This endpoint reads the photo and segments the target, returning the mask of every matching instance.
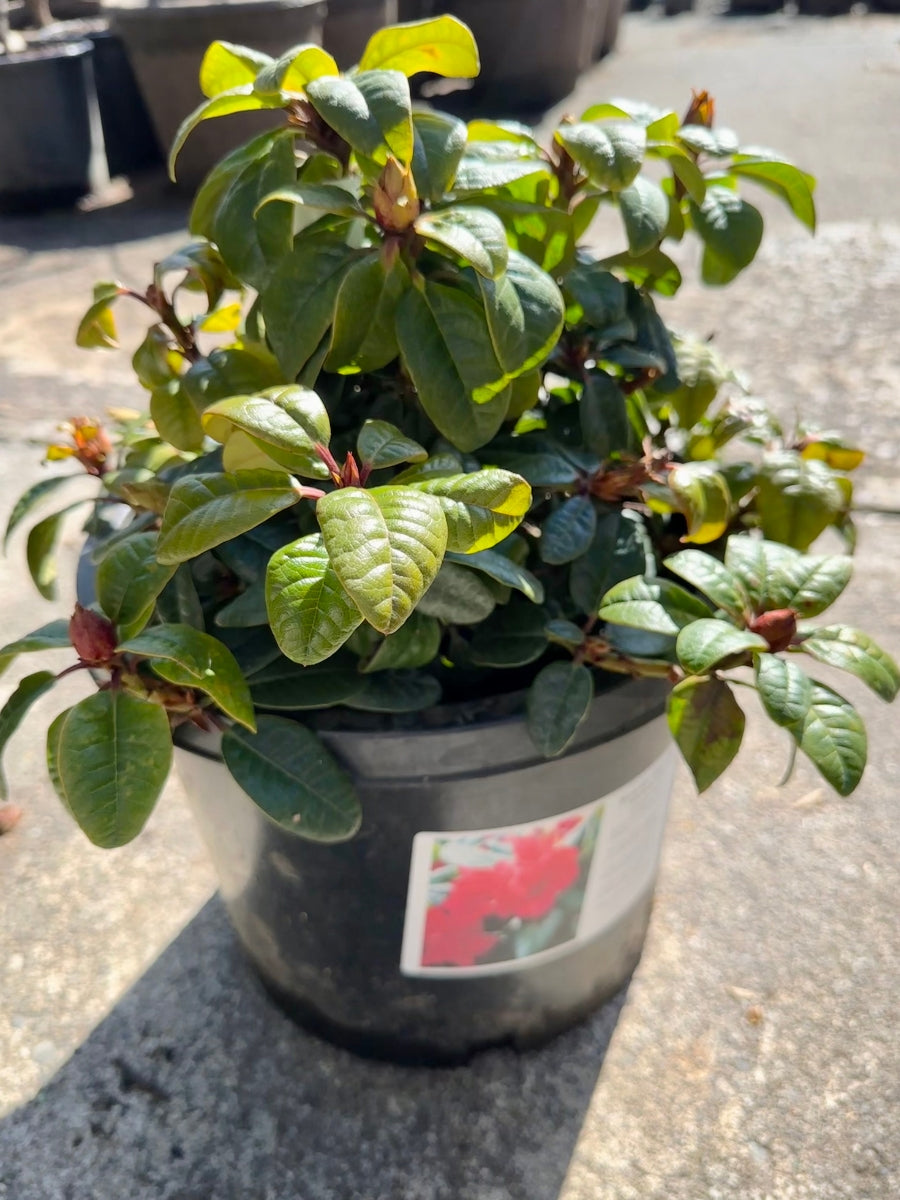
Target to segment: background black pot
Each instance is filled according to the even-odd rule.
[[[0,209],[21,211],[74,203],[105,179],[106,171],[91,68],[92,45],[88,41],[54,44],[0,58]]]
[[[368,39],[379,29],[399,21],[397,0],[329,0],[324,28],[324,47],[334,56],[340,68],[344,69],[359,61]]]
[[[161,163],[163,159],[163,152],[155,133],[121,39],[107,28],[87,34],[93,46],[93,70],[108,167],[110,176],[123,175]]]
[[[365,817],[354,839],[334,846],[305,841],[269,819],[247,798],[218,759],[215,739],[191,730],[176,763],[220,879],[221,891],[240,940],[272,992],[300,1021],[363,1053],[417,1061],[458,1061],[482,1046],[507,1042],[522,1046],[539,1043],[581,1018],[624,985],[639,958],[649,916],[674,758],[664,717],[665,688],[657,681],[625,682],[599,696],[566,755],[550,762],[537,757],[521,717],[411,732],[369,732],[345,727],[321,730],[322,739],[355,776]],[[478,857],[519,845],[520,834],[551,856],[538,870],[538,895],[511,912],[493,875],[480,875],[466,895],[489,914],[472,941],[471,911],[460,927],[462,898],[454,892],[461,862],[475,875],[486,865]],[[542,830],[532,842],[510,827],[533,822]],[[449,930],[428,924],[446,914]],[[478,831],[474,839],[453,837],[461,831]],[[427,897],[444,909],[433,917]],[[561,845],[556,838],[570,839],[579,851]]]

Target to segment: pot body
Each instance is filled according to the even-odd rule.
[[[110,27],[124,42],[160,144],[167,154],[180,124],[203,100],[198,83],[199,68],[206,48],[217,39],[251,47],[276,57],[294,45],[310,42],[321,44],[326,7],[325,0],[240,0],[234,3],[175,2],[111,8]],[[236,114],[201,123],[192,133],[178,160],[178,185],[193,189],[223,156],[269,126],[284,120],[281,111]]]
[[[106,29],[88,34],[93,47],[93,68],[107,161],[110,176],[129,175],[135,171],[160,164],[164,158],[123,44],[120,38]]]
[[[102,150],[91,69],[91,42],[81,41],[47,46],[0,60],[0,209],[23,210],[71,204],[90,192]]]
[[[322,731],[323,740],[354,776],[363,806],[363,825],[354,839],[332,846],[305,841],[268,819],[239,788],[217,755],[215,739],[192,730],[175,760],[218,873],[221,892],[240,940],[270,989],[301,1022],[363,1053],[407,1061],[460,1061],[481,1047],[503,1043],[538,1044],[586,1015],[627,981],[639,958],[648,921],[675,755],[662,714],[666,690],[656,681],[628,682],[599,697],[566,754],[549,762],[536,756],[522,718],[412,732]]]

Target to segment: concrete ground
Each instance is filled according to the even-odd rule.
[[[74,829],[43,779],[40,721],[19,735],[6,759],[15,800],[26,812],[15,832],[0,840],[0,1193],[3,1200],[833,1200],[887,1200],[900,1194],[900,1057],[894,1024],[900,971],[896,930],[900,872],[896,851],[897,723],[893,711],[849,685],[870,725],[871,760],[864,783],[850,800],[836,799],[802,766],[786,788],[775,788],[787,750],[782,740],[751,714],[746,744],[729,778],[698,800],[683,773],[676,788],[655,913],[644,957],[626,995],[541,1053],[486,1053],[465,1069],[424,1072],[362,1062],[301,1033],[270,1005],[234,948],[211,876],[174,779],[141,840],[117,852],[94,851]],[[900,79],[900,20],[870,15],[825,21],[686,17],[664,22],[651,13],[626,19],[622,51],[587,77],[566,108],[577,113],[590,100],[625,94],[682,106],[692,84],[717,95],[720,118],[745,136],[791,153],[820,177],[821,234],[813,241],[776,213],[761,260],[724,294],[688,284],[665,313],[672,324],[714,334],[722,352],[787,416],[796,407],[851,430],[871,451],[858,488],[863,505],[856,579],[834,616],[860,624],[900,654],[900,520],[891,469],[897,453],[900,281],[900,160],[894,143]],[[131,203],[86,214],[0,221],[0,518],[26,483],[40,476],[40,444],[63,416],[141,401],[124,354],[85,354],[72,347],[72,326],[96,278],[146,282],[146,266],[178,241],[184,210],[151,180]],[[64,612],[71,598],[63,568],[60,603],[46,606],[23,580],[18,538],[0,569],[0,628],[11,637]],[[78,540],[77,522],[65,533],[64,560],[71,564]],[[3,696],[27,668],[15,665],[0,683]],[[48,720],[62,697],[39,707]]]

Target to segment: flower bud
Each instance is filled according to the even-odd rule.
[[[770,651],[774,653],[785,650],[790,646],[797,631],[797,624],[796,613],[791,608],[766,612],[756,617],[749,627],[752,632],[757,634],[765,639],[769,646]]]
[[[105,617],[76,603],[75,611],[69,623],[69,634],[70,640],[81,661],[92,666],[106,665],[114,656],[118,640],[114,625]]]
[[[420,207],[411,171],[407,168],[403,168],[395,158],[389,157],[374,189],[373,202],[378,222],[385,231],[401,233],[410,227],[419,215]]]

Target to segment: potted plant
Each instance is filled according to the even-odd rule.
[[[863,455],[832,432],[785,428],[742,391],[711,346],[671,335],[656,309],[682,282],[662,244],[691,232],[701,243],[703,280],[723,286],[754,259],[763,219],[740,191],[745,182],[769,188],[812,228],[812,179],[773,153],[746,148],[714,121],[710,97],[695,95],[686,117],[636,104],[600,104],[560,126],[546,149],[520,124],[460,120],[410,103],[407,77],[422,69],[459,77],[477,72],[477,52],[466,26],[447,16],[377,32],[354,72],[340,77],[323,49],[303,46],[274,61],[216,42],[203,63],[221,89],[183,122],[172,156],[201,121],[260,102],[285,109],[288,121],[225,157],[199,188],[189,222],[194,241],[156,265],[146,291],[101,282],[77,335],[81,346],[116,346],[115,304],[139,302],[152,322],[132,360],[152,418],[119,413],[116,438],[82,418],[48,457],[78,462],[100,483],[75,613],[5,647],[3,657],[72,645],[71,671],[91,671],[100,688],[55,718],[47,735],[49,775],[64,804],[95,844],[116,847],[141,831],[168,776],[173,744],[238,934],[271,989],[308,1023],[370,1053],[454,1059],[483,1044],[544,1039],[619,988],[640,957],[671,782],[673,737],[702,791],[738,752],[745,720],[734,689],[750,694],[841,795],[857,786],[866,760],[865,728],[850,702],[803,670],[819,661],[848,670],[889,701],[900,683],[897,667],[867,634],[818,619],[850,579],[851,557],[807,551],[831,527],[852,547],[850,472]],[[52,548],[62,516],[54,512],[29,530],[28,565],[43,594],[52,592]],[[0,747],[58,675],[40,670],[24,678],[0,715]],[[604,258],[579,246],[600,205],[621,218],[620,247]],[[13,509],[8,534],[72,474],[42,479]]]

